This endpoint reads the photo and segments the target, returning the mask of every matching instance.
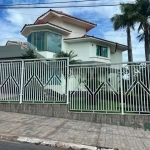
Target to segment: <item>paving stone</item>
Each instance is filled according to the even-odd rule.
[[[51,140],[64,142],[71,143],[82,144],[94,146],[114,148],[119,148],[119,150],[149,150],[150,148],[150,131],[144,131],[143,129],[139,128],[135,131],[132,127],[128,127],[116,125],[112,125],[82,121],[72,120],[60,118],[47,117],[30,115],[24,114],[4,112],[0,111],[0,133],[3,134],[9,134],[21,136],[26,136],[33,137],[50,139]],[[103,118],[107,120],[107,116]],[[80,117],[84,117],[84,114],[83,116]],[[109,123],[109,118],[108,121]]]

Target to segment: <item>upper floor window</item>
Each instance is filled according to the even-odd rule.
[[[60,52],[61,50],[61,39],[62,39],[61,35],[56,34],[51,32],[48,32],[47,35],[47,46],[48,50],[55,52]]]
[[[27,40],[36,47],[37,47],[37,50],[42,51],[46,51],[57,52],[61,51],[61,42],[62,36],[58,34],[53,33],[48,31],[36,31],[38,32],[34,32],[29,35]]]
[[[96,54],[97,56],[108,57],[108,48],[106,47],[97,45],[96,50]]]

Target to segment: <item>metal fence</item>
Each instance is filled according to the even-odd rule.
[[[67,90],[66,86],[68,75],[68,59],[64,58],[65,59],[61,58],[62,59],[38,59],[30,60],[4,61],[0,62],[0,102],[18,102],[23,103],[21,102],[36,103],[66,103],[67,101]]]
[[[69,82],[69,101],[70,111],[81,112],[88,112],[111,113],[123,113],[121,114],[128,113],[130,114],[135,113],[142,114],[146,113],[150,113],[150,63],[146,62],[139,63],[130,63],[124,64],[126,63],[116,64],[98,64],[74,65],[70,65],[69,73],[70,77]]]
[[[0,102],[34,103],[69,103],[69,110],[75,112],[86,112],[109,113],[119,113],[123,114],[127,113],[131,114],[134,113],[142,114],[146,114],[150,113],[150,63],[146,62],[137,63],[99,64],[89,64],[69,65],[69,61],[68,58],[63,58],[59,59],[44,59],[24,60],[0,61]]]

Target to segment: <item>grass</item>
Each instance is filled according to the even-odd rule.
[[[116,101],[114,100],[115,101],[105,100],[100,100],[94,104],[93,104],[89,101],[85,100],[87,99],[82,98],[82,100],[76,99],[72,99],[70,102],[70,111],[75,112],[84,112],[91,113],[89,112],[104,113],[111,113],[120,114],[122,113],[121,102]],[[140,114],[137,112],[126,112],[124,111],[125,114]],[[130,106],[132,107],[131,104]],[[125,109],[125,106],[124,107]]]
[[[74,99],[70,101],[70,110],[72,111],[79,112],[83,111],[81,112],[93,112],[94,109],[94,112],[107,113],[105,112],[110,113],[108,112],[113,113],[121,113],[121,103],[116,101],[109,101],[109,102],[106,100],[97,101],[96,103],[96,100],[94,104],[90,101],[85,100],[87,99],[78,100],[80,99]]]

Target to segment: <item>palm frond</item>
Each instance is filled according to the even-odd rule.
[[[70,51],[69,53],[62,51],[57,53],[53,56],[56,58],[60,58],[67,57],[69,58],[69,63],[72,64],[78,63],[82,61],[81,60],[75,59],[74,58],[78,56],[78,55],[73,52],[75,51]]]
[[[23,59],[34,59],[38,57],[34,54],[34,51],[29,49],[30,50],[27,50],[25,54],[22,54]]]
[[[141,34],[136,37],[139,39],[139,42],[144,41],[144,36],[145,38],[144,33]]]

